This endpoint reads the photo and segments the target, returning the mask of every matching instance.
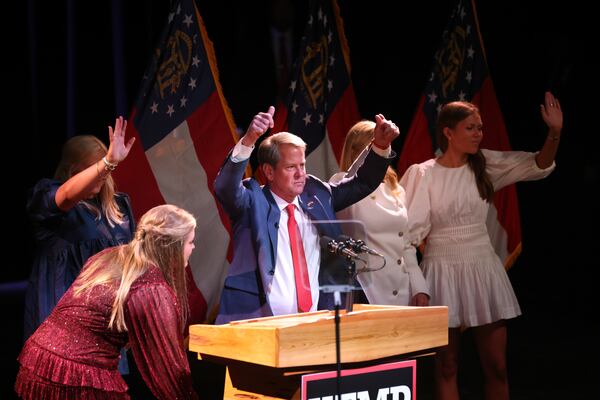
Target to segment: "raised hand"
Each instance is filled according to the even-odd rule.
[[[106,159],[110,164],[117,164],[126,158],[130,151],[132,146],[135,141],[135,137],[130,138],[128,142],[125,145],[125,137],[127,122],[121,115],[115,121],[114,129],[110,126],[108,127],[110,144],[107,152]]]
[[[274,118],[275,108],[272,106],[270,106],[267,112],[261,112],[256,115],[251,122],[242,140],[242,144],[249,147],[253,146],[260,136],[262,136],[269,128],[273,128],[274,124]]]
[[[557,98],[550,92],[546,92],[545,95],[544,104],[540,105],[542,118],[550,130],[553,131],[552,133],[560,135],[563,125],[563,115],[561,107],[559,102]]]
[[[382,149],[387,149],[395,138],[399,136],[399,128],[390,120],[386,120],[382,113],[375,116],[375,124],[373,144]]]

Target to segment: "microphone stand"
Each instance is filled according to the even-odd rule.
[[[335,327],[336,357],[336,368],[337,372],[336,377],[336,383],[337,399],[341,400],[341,349],[340,326],[340,321],[339,312],[341,304],[341,295],[339,290],[334,291]],[[354,298],[352,289],[353,285],[354,274],[356,269],[356,265],[354,259],[348,256],[346,258],[347,263],[348,281],[348,287],[349,289],[346,293],[346,303],[345,307],[347,313],[351,312],[353,308],[353,302]]]
[[[353,295],[354,281],[356,266],[355,262],[352,256],[346,254],[346,269],[348,276],[348,280],[346,285],[325,285],[320,287],[320,290],[326,293],[333,293],[334,297],[334,305],[335,315],[334,319],[335,329],[336,361],[336,382],[337,400],[341,400],[341,346],[340,327],[341,323],[340,318],[340,308],[342,304],[341,297],[342,292],[346,293],[346,302],[345,306],[347,312],[351,312],[353,308]],[[324,236],[321,244],[325,247],[329,247],[332,240]],[[357,255],[350,252],[355,257]],[[334,252],[339,255],[339,252]]]
[[[348,273],[348,285],[353,288],[353,283],[356,267],[355,261],[350,257],[346,257],[348,267],[347,271]],[[346,299],[346,308],[347,313],[352,312],[353,309],[354,295],[352,288],[351,290],[347,292]]]
[[[342,304],[341,297],[341,292],[346,292],[346,311],[351,313],[353,306],[353,280],[356,267],[354,260],[350,257],[346,257],[347,261],[347,270],[349,278],[348,281],[348,285],[333,285],[324,289],[329,292],[333,291],[334,298],[334,302],[335,318],[334,316],[335,332],[336,360],[336,384],[337,400],[341,399],[341,348],[340,325],[340,308]]]
[[[339,290],[336,290],[334,293],[335,325],[335,332],[336,354],[336,385],[337,399],[340,400],[341,398],[341,367],[340,330],[340,321],[339,312],[341,304],[341,295]]]

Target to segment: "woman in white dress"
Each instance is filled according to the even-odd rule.
[[[560,139],[563,117],[559,102],[549,91],[545,95],[545,104],[541,106],[541,115],[549,130],[543,146],[538,153],[490,151],[478,148],[482,138],[482,122],[479,111],[473,104],[465,102],[452,102],[442,107],[437,120],[438,143],[442,152],[441,156],[410,167],[399,182],[405,188],[409,222],[409,240],[415,247],[427,238],[421,266],[431,291],[430,305],[446,305],[449,312],[449,345],[435,355],[436,396],[440,399],[458,399],[457,372],[460,330],[472,327],[485,381],[484,387],[486,399],[508,399],[508,386],[506,366],[506,320],[520,315],[520,308],[502,263],[492,247],[486,227],[486,217],[494,191],[515,182],[545,178],[554,168],[554,161]],[[406,260],[408,265],[418,262],[411,252]]]
[[[386,263],[383,269],[358,274],[357,278],[370,304],[428,306],[429,291],[421,270],[417,264],[407,267],[403,256],[406,246],[408,251],[415,251],[414,247],[406,244],[404,240],[407,224],[407,212],[404,202],[404,191],[398,182],[398,176],[392,168],[388,167],[384,180],[374,192],[359,202],[337,213],[337,218],[343,220],[359,220],[365,224],[367,245],[385,256]],[[350,172],[341,172],[333,176],[331,181],[339,181],[348,173],[353,174],[362,163],[365,154],[364,150],[371,144],[376,123],[365,120],[357,123],[347,133],[342,153],[341,170]],[[370,255],[370,267],[375,268],[381,264],[381,259]]]

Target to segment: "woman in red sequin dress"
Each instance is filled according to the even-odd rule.
[[[183,341],[183,335],[189,311],[186,289],[185,267],[192,252],[196,222],[193,216],[186,211],[171,205],[163,205],[151,209],[141,218],[133,240],[129,244],[107,249],[89,259],[81,273],[46,320],[27,341],[19,357],[20,367],[15,386],[17,393],[24,399],[128,399],[127,387],[117,369],[120,349],[129,343],[142,377],[154,395],[160,399],[196,399]]]

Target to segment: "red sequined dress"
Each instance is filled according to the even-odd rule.
[[[158,267],[152,266],[132,284],[124,306],[128,333],[108,329],[112,306],[117,287],[116,283],[96,286],[78,297],[74,297],[73,286],[66,292],[48,318],[27,341],[19,357],[21,365],[14,388],[22,398],[54,400],[71,399],[129,399],[126,385],[117,368],[121,348],[129,342],[139,370],[146,383],[155,396],[160,399],[196,399],[180,327],[181,314],[174,291],[168,285]]]

